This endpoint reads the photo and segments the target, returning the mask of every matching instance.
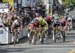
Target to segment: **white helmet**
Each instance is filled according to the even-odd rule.
[[[70,17],[66,20],[71,20],[73,18]]]

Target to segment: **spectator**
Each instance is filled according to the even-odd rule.
[[[30,23],[31,18],[28,13],[25,17],[24,16],[22,20],[23,26],[28,25],[29,21]]]

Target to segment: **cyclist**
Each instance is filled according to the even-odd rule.
[[[53,25],[55,29],[57,27],[60,26],[60,20],[58,14],[54,14],[53,17],[54,21],[53,19]]]
[[[39,20],[36,18],[35,18],[28,24],[27,29],[28,27],[28,33],[29,31],[28,36],[29,40],[29,44],[31,44],[31,42],[33,38],[33,37],[32,33],[36,33],[38,28],[39,28]],[[36,35],[35,36],[36,38]]]
[[[66,18],[65,18],[62,16],[61,15],[60,22],[62,27],[65,28],[66,24]]]
[[[40,23],[41,27],[45,29],[45,32],[48,28],[48,24],[45,18],[40,18]]]
[[[54,28],[60,26],[60,22],[59,17],[58,19],[54,19],[54,24],[53,22]]]
[[[70,16],[67,20],[67,25],[69,31],[72,27],[72,18]]]
[[[19,16],[17,16],[13,22],[12,25],[12,27],[11,27],[14,33],[18,32],[17,37],[17,42],[19,41],[18,37],[19,38],[18,34],[22,31],[22,23]],[[16,32],[16,30],[17,30],[17,31]]]
[[[46,18],[46,20],[48,24],[48,35],[50,39],[52,32],[51,34],[52,30],[52,26],[53,20],[51,16],[49,15],[47,15]]]
[[[63,40],[65,43],[65,39],[66,27],[66,20],[62,15],[60,20],[61,26],[61,33],[64,39]]]
[[[54,34],[58,34],[56,33],[61,31],[61,25],[60,20],[58,14],[57,17],[53,16],[54,19],[53,24],[53,32],[54,36],[53,34],[53,40],[56,40],[56,37],[55,39],[56,35]]]
[[[42,42],[46,39],[47,35],[46,32],[47,34],[48,27],[48,23],[47,23],[45,18],[42,18],[42,16],[39,18],[41,31],[42,34],[40,38],[41,43],[44,43]]]

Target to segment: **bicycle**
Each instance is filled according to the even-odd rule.
[[[52,34],[53,28],[52,24],[48,26],[48,35],[47,35],[49,39],[52,38]]]
[[[13,41],[15,47],[16,42],[20,41],[19,40],[19,34],[18,29],[15,29],[14,33],[13,31]]]
[[[30,33],[29,40],[29,44],[33,43],[31,44],[35,45],[37,40],[37,39],[41,39],[40,43],[41,41],[41,44],[43,44],[45,36],[45,31],[46,33],[45,28],[34,28],[29,31]]]
[[[65,25],[64,28],[62,25],[61,35],[62,33],[63,38],[63,42],[65,42],[65,37],[66,39],[65,34],[65,27],[66,29]]]
[[[57,38],[58,40],[63,39],[63,42],[65,42],[65,34],[64,30],[60,30],[63,28],[60,26],[56,26],[54,30],[54,42],[56,43]]]
[[[30,33],[29,38],[29,44],[33,43],[31,44],[35,45],[36,43],[37,37],[37,33],[35,32],[37,32],[35,28],[34,28],[30,30],[29,31],[29,35]]]
[[[47,39],[47,36],[48,32],[47,34],[48,30],[44,27],[40,27],[42,28],[39,28],[39,30],[37,34],[38,38],[39,37],[41,44],[43,44],[45,39],[46,37]]]

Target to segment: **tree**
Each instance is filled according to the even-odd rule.
[[[1,3],[3,1],[1,0],[0,0]]]
[[[37,0],[36,2],[36,6],[37,5],[42,3],[42,0]]]
[[[75,0],[65,0],[64,2],[66,7],[68,7],[72,4],[75,5]]]

